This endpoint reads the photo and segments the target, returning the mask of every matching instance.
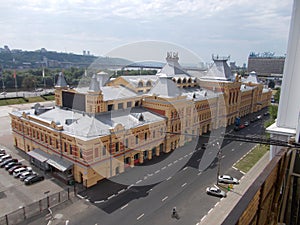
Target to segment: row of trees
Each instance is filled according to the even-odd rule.
[[[44,69],[44,77],[42,69],[30,69],[28,70],[22,70],[17,71],[11,70],[3,70],[0,75],[2,83],[2,88],[6,90],[10,90],[15,88],[16,82],[19,89],[28,90],[34,90],[35,88],[48,87],[53,87],[57,79],[57,75],[62,71],[59,69]],[[73,86],[77,85],[85,73],[85,70],[81,68],[71,68],[69,69],[65,69],[63,72],[64,75],[68,84]]]

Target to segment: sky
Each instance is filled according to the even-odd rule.
[[[182,49],[194,56],[196,61],[211,62],[211,55],[230,56],[230,61],[234,61],[240,66],[246,63],[250,52],[273,52],[277,55],[284,55],[286,52],[293,0],[272,0],[266,1],[254,0],[129,0],[23,0],[9,0],[0,2],[0,48],[7,44],[10,49],[34,50],[45,48],[50,51],[54,51],[81,54],[84,49],[97,56],[115,56],[119,53],[131,60],[139,61],[142,56],[148,60],[163,60],[167,55],[166,51],[178,51],[179,59],[187,62],[191,59],[181,52]],[[146,46],[146,51],[141,46]]]

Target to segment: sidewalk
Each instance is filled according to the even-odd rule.
[[[202,225],[215,224],[215,225],[224,223],[223,222],[227,216],[233,209],[248,189],[253,182],[259,177],[264,168],[268,165],[269,161],[269,152],[267,152],[249,172],[245,174],[245,176],[241,178],[240,184],[235,186],[233,190],[227,193],[227,197],[222,199],[221,200],[221,201],[217,203],[213,209],[208,212],[208,215],[204,216],[201,220],[197,225]]]

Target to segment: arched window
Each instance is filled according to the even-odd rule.
[[[143,82],[141,81],[138,82],[138,87],[143,87]]]
[[[184,78],[182,82],[182,83],[186,83],[186,78]]]
[[[147,87],[151,87],[152,85],[151,81],[147,81],[146,85]]]
[[[178,85],[179,84],[181,83],[181,79],[179,78],[177,81]]]

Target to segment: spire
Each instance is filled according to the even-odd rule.
[[[94,74],[92,78],[90,83],[89,90],[91,92],[98,92],[102,90],[100,90],[99,81],[98,83],[97,78],[95,74]]]
[[[55,87],[58,88],[64,88],[68,86],[66,81],[62,72],[60,72],[58,76],[58,77]]]

